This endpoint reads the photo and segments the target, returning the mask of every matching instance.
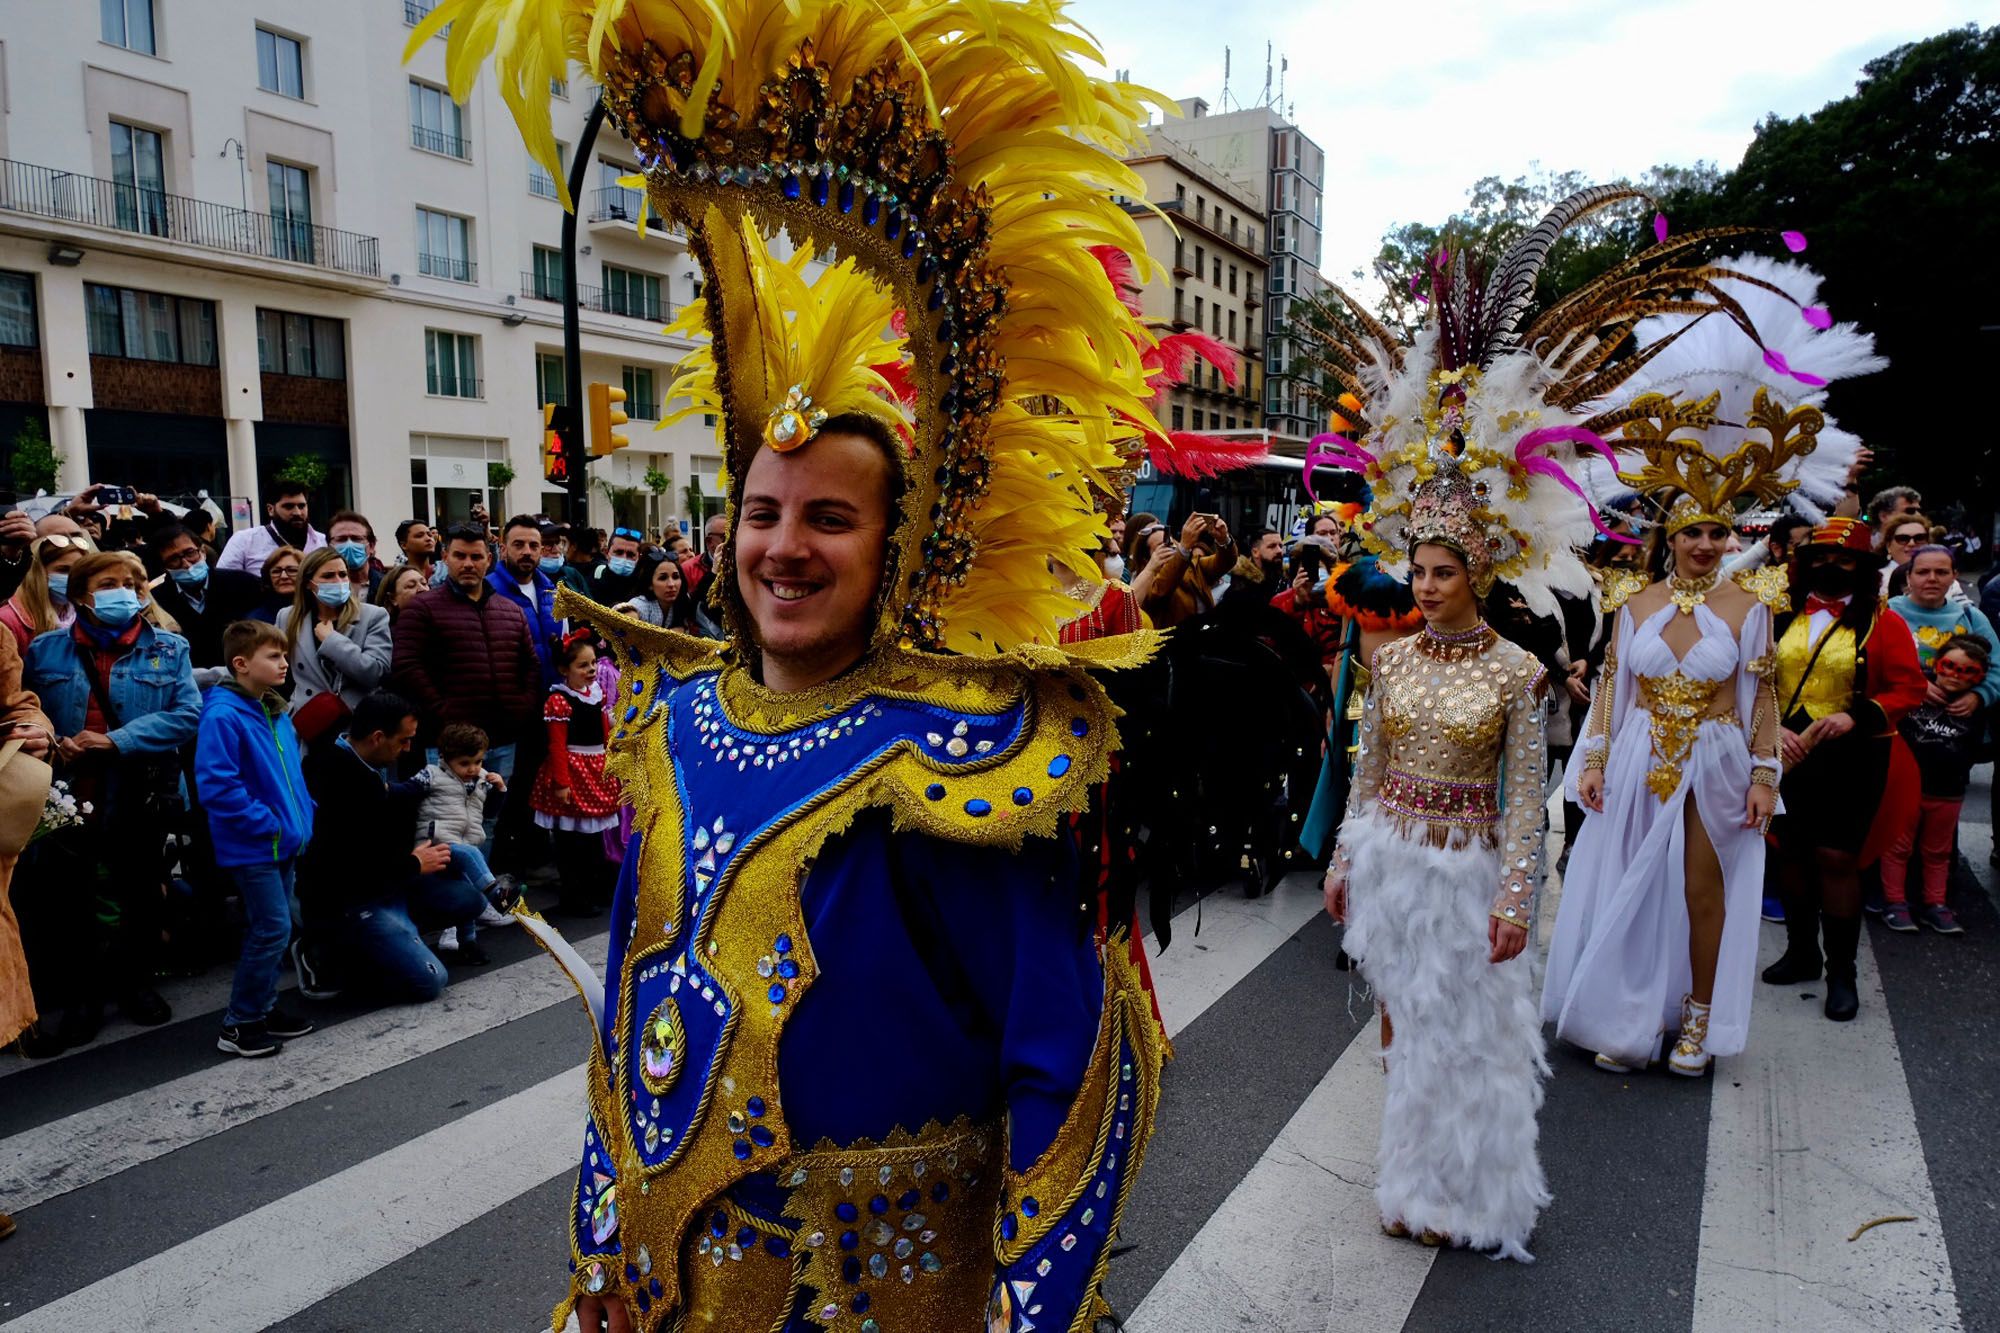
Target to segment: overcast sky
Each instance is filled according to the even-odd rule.
[[[1733,167],[1764,114],[1801,115],[1851,92],[1863,62],[1900,44],[1970,22],[2000,22],[2000,0],[1353,0],[1073,0],[1070,12],[1103,46],[1108,65],[1172,97],[1200,96],[1220,110],[1225,45],[1234,51],[1229,89],[1236,103],[1255,105],[1264,86],[1265,42],[1271,41],[1274,94],[1278,56],[1290,57],[1284,92],[1295,123],[1328,152],[1323,270],[1337,282],[1372,260],[1383,232],[1403,221],[1440,222],[1463,203],[1470,183],[1487,174],[1510,179],[1540,165],[1605,178],[1638,174],[1654,164],[1708,160]]]

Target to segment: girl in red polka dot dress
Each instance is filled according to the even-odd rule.
[[[560,681],[550,689],[543,710],[548,736],[547,752],[530,796],[536,824],[552,831],[562,884],[562,911],[595,916],[607,902],[614,878],[611,864],[604,856],[603,830],[617,826],[621,796],[618,784],[605,773],[607,719],[604,692],[596,677],[596,651],[587,631],[564,640],[559,657]]]

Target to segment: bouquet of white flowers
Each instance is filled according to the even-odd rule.
[[[91,803],[78,801],[62,779],[51,783],[39,822],[29,840],[30,844],[55,831],[82,825],[86,815],[92,813]]]

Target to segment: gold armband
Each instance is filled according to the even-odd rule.
[[[1769,766],[1758,766],[1753,769],[1751,780],[1752,786],[1762,786],[1775,790],[1779,787],[1781,779],[1777,769]]]

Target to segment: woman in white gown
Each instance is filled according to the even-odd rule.
[[[1755,965],[1766,829],[1774,808],[1780,768],[1777,711],[1771,683],[1771,610],[1764,599],[1782,599],[1782,570],[1745,578],[1758,592],[1718,576],[1730,529],[1721,516],[1683,499],[1663,525],[1662,553],[1674,575],[1632,591],[1633,583],[1606,590],[1616,621],[1583,740],[1573,754],[1565,785],[1589,813],[1571,855],[1548,960],[1542,1009],[1562,1038],[1597,1053],[1598,1066],[1618,1073],[1656,1061],[1663,1033],[1678,1032],[1668,1068],[1690,1077],[1706,1073],[1714,1056],[1740,1053],[1746,1041]]]

